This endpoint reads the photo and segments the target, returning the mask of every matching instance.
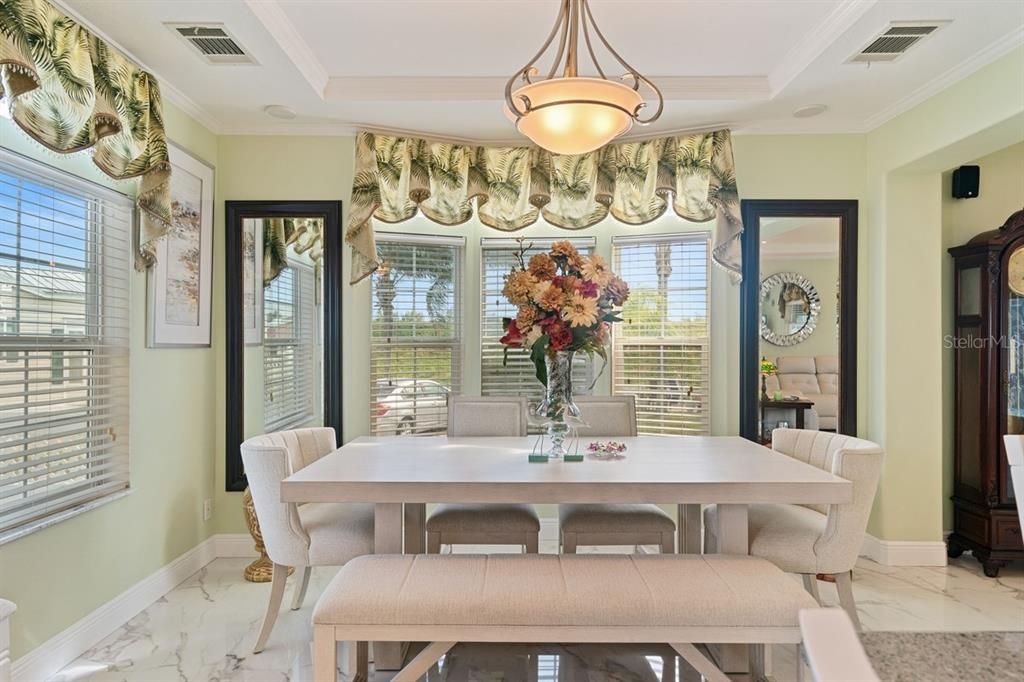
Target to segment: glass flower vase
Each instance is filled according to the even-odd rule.
[[[562,458],[566,453],[565,442],[570,430],[569,421],[577,423],[580,417],[580,411],[573,401],[572,370],[574,351],[557,351],[546,355],[547,383],[545,398],[537,409],[537,414],[546,420],[546,430],[551,443],[547,453],[549,458]]]

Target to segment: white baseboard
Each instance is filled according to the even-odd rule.
[[[12,666],[12,679],[16,682],[35,682],[48,679],[181,583],[216,558],[216,543],[211,537],[169,563],[14,662]]]
[[[947,566],[946,544],[941,541],[891,541],[879,539],[869,534],[865,534],[860,554],[880,564],[890,566]]]
[[[253,538],[247,533],[235,533],[231,534],[221,534],[215,535],[210,539],[214,542],[216,558],[254,558],[258,557],[254,544]]]

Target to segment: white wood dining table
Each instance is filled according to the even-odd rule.
[[[375,504],[375,553],[423,553],[425,509],[427,503],[650,503],[678,505],[678,552],[700,552],[701,540],[701,504],[718,503],[717,551],[730,554],[748,554],[748,505],[757,503],[838,504],[851,501],[852,487],[849,481],[739,437],[643,436],[616,439],[628,445],[623,459],[608,461],[587,458],[582,462],[530,463],[527,458],[535,443],[534,437],[359,437],[285,479],[280,489],[283,502],[358,502]],[[390,670],[398,666],[395,652],[382,650],[377,653],[377,667]]]

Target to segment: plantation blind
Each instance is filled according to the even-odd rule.
[[[703,232],[669,236],[613,238],[613,268],[630,286],[631,292],[622,312],[623,323],[613,326],[613,393],[635,395],[639,433],[647,434],[703,435],[709,433],[710,424],[708,243],[709,235]]]
[[[319,311],[316,287],[316,273],[313,267],[292,259],[289,264],[264,290],[264,423],[266,432],[323,424],[318,406],[323,404],[320,393],[321,380],[319,353]]]
[[[131,258],[132,201],[126,197],[0,149],[0,536],[15,534],[129,487],[129,278]]]
[[[465,239],[451,237],[377,233],[377,249],[383,264],[371,278],[371,349],[370,358],[371,392],[371,433],[379,435],[406,435],[444,432],[447,427],[448,396],[461,392],[462,321],[461,317],[462,265]]]
[[[505,348],[499,341],[504,334],[503,317],[515,318],[517,308],[509,303],[502,293],[505,277],[517,263],[516,255],[520,248],[519,240],[504,238],[481,238],[481,395],[486,396],[522,396],[534,400],[542,399],[544,388],[535,375],[535,368],[526,350],[509,349],[505,363]],[[573,373],[574,394],[586,395],[593,380],[593,362],[584,354],[578,354],[574,360]],[[548,251],[555,239],[527,239],[526,259],[537,253]],[[597,241],[592,237],[568,239],[581,253],[591,254]]]

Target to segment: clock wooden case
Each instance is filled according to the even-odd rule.
[[[977,235],[966,244],[949,250],[955,261],[954,305],[955,327],[953,338],[946,340],[954,351],[955,421],[953,488],[953,531],[948,540],[948,556],[956,557],[969,549],[982,565],[986,576],[995,577],[1008,561],[1024,558],[1024,546],[1003,439],[1003,434],[1024,434],[1024,211],[1017,211],[1001,227]]]

